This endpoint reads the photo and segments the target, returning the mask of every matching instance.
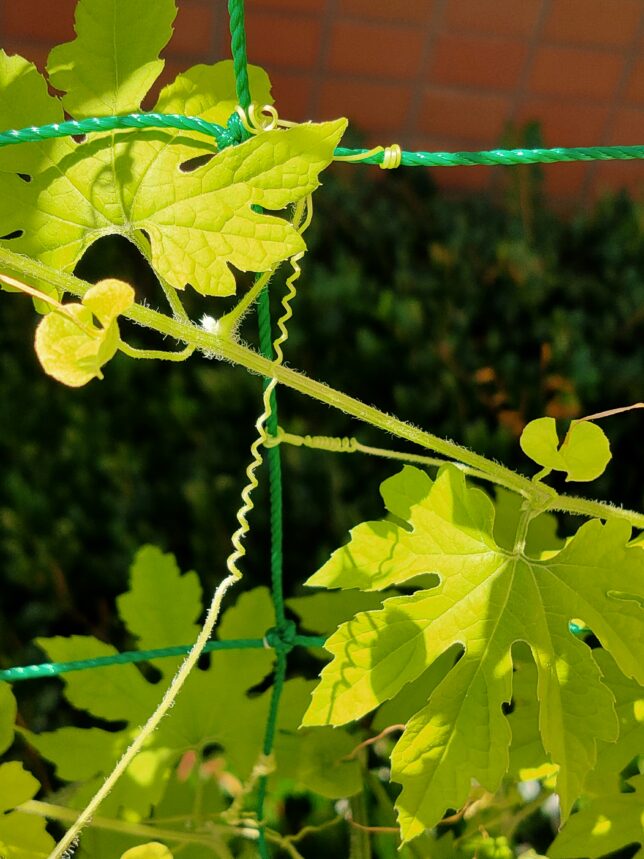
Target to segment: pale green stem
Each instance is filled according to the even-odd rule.
[[[244,831],[229,826],[221,825],[217,826],[217,836],[211,826],[212,835],[202,835],[197,833],[183,832],[120,820],[98,817],[94,817],[91,823],[92,827],[99,830],[115,832],[120,834],[156,840],[162,839],[168,841],[186,844],[196,844],[208,847],[218,856],[227,859],[230,855],[225,845],[216,843],[215,837],[230,837],[244,835]],[[74,824],[80,816],[77,811],[50,803],[32,800],[17,807],[16,811],[23,813]],[[252,837],[256,839],[256,833],[252,830],[248,830]]]
[[[217,321],[218,325],[217,329],[219,336],[223,337],[232,336],[237,329],[241,320],[256,300],[261,292],[265,287],[274,273],[275,269],[271,269],[260,276],[247,291],[231,311],[223,316]]]
[[[279,435],[268,438],[265,446],[270,447],[283,443],[298,447],[303,447],[335,453],[353,453],[358,452],[382,458],[425,465],[439,468],[445,465],[449,461],[444,459],[366,445],[353,438],[301,435],[286,432],[280,428]],[[467,466],[459,462],[450,462],[469,477],[495,482],[506,487],[506,482],[501,482],[481,471]]]
[[[341,814],[318,825],[307,825],[294,834],[286,836],[284,836],[284,842],[291,843],[295,843],[300,841],[311,835],[316,835],[345,821],[345,818]]]
[[[189,358],[195,351],[195,347],[190,345],[182,350],[175,352],[159,350],[146,350],[133,347],[120,340],[118,349],[129,357],[137,359],[165,360],[177,362],[182,362]]]
[[[551,473],[552,469],[545,467],[537,473],[532,477],[532,482],[540,482],[544,480]]]
[[[384,431],[463,463],[484,473],[488,479],[500,483],[528,498],[532,498],[547,489],[501,465],[452,442],[419,429],[345,394],[307,377],[287,367],[277,365],[238,343],[220,337],[190,323],[170,318],[146,307],[135,305],[122,316],[210,354],[219,356],[267,378],[274,378],[281,384],[349,414]],[[58,288],[81,297],[91,285],[71,275],[56,271],[39,262],[0,247],[0,270],[27,281],[48,281]],[[608,504],[559,494],[548,489],[552,496],[550,500],[542,509],[558,510],[589,517],[610,518],[623,518],[637,528],[644,528],[644,515]]]
[[[133,231],[126,236],[137,248],[152,268],[162,288],[175,318],[184,321],[188,321],[189,317],[178,294],[176,289],[164,278],[159,273],[153,265],[150,246],[139,231]]]
[[[516,530],[513,551],[514,555],[519,556],[523,556],[525,552],[525,547],[527,534],[529,527],[531,521],[537,514],[531,506],[529,501],[524,501],[524,507],[522,510]]]
[[[218,321],[217,333],[223,337],[233,337],[241,321],[266,286],[277,269],[279,263],[269,270],[259,275],[251,286],[230,312],[221,317]],[[297,203],[293,216],[292,225],[295,229],[299,230],[306,212],[309,198],[305,198]]]

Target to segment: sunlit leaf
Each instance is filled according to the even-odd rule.
[[[512,645],[526,640],[537,665],[541,740],[552,762],[559,766],[558,785],[564,816],[582,790],[584,779],[596,761],[596,740],[614,741],[618,726],[612,696],[588,647],[569,632],[568,622],[581,617],[615,659],[621,671],[640,680],[644,678],[642,608],[644,560],[638,550],[626,548],[631,528],[619,520],[587,522],[561,551],[541,559],[501,548],[494,539],[494,507],[486,493],[467,486],[461,471],[448,465],[441,470],[434,485],[426,474],[409,466],[383,485],[383,498],[394,519],[360,525],[353,530],[350,543],[336,553],[307,583],[332,587],[378,589],[409,580],[424,572],[440,576],[439,586],[385,601],[382,610],[363,612],[341,626],[325,645],[335,658],[324,670],[303,724],[342,724],[359,718],[418,678],[446,649],[460,644],[464,654],[431,694],[428,703],[407,722],[407,728],[392,753],[393,778],[404,786],[397,804],[404,839],[409,839],[438,821],[447,808],[459,808],[467,797],[472,777],[493,793],[508,768],[509,726],[501,706],[512,698]]]
[[[197,574],[192,572],[181,575],[174,556],[163,553],[155,546],[144,546],[138,552],[131,567],[130,590],[117,599],[118,611],[130,632],[138,639],[138,647],[143,650],[190,643],[196,639],[199,629],[197,620],[202,612],[202,590]],[[166,658],[155,661],[155,665],[163,674],[176,671],[176,660]]]
[[[178,290],[190,284],[202,294],[229,295],[236,291],[231,265],[241,271],[264,271],[304,248],[304,242],[289,220],[275,215],[317,188],[319,173],[329,164],[346,124],[345,120],[267,131],[217,154],[213,140],[199,132],[156,129],[95,133],[79,144],[68,138],[26,145],[23,155],[5,157],[6,171],[0,175],[0,235],[17,234],[7,246],[69,272],[93,242],[109,233],[125,236],[149,252],[154,269]],[[53,85],[62,92],[62,101],[47,93],[46,84],[34,67],[24,60],[0,55],[0,124],[6,128],[64,120],[63,107],[73,118],[135,112],[163,67],[158,53],[169,39],[176,6],[172,0],[83,0],[77,10],[75,41],[53,49],[48,65]],[[210,120],[224,125],[237,99],[230,61],[213,67],[198,66],[180,76],[161,93],[155,111],[202,112]],[[250,81],[254,97],[271,102],[266,74],[251,67]],[[189,170],[183,166],[197,156],[215,156]],[[27,121],[24,107],[33,101],[36,109]]]
[[[7,750],[13,741],[15,718],[16,718],[17,706],[10,686],[6,683],[0,681],[0,754]]]
[[[90,288],[83,298],[82,304],[70,303],[44,317],[38,325],[35,342],[36,353],[44,370],[55,379],[71,387],[80,387],[94,378],[102,378],[101,368],[116,354],[120,339],[116,317],[134,302],[134,292],[130,286],[118,280],[110,279],[101,282]],[[102,325],[98,327],[93,320],[94,315]]]
[[[548,856],[552,859],[568,859],[582,856],[586,859],[596,859],[631,844],[638,844],[644,847],[644,775],[633,777],[629,783],[634,792],[603,796],[592,801],[569,819],[549,849]],[[640,859],[644,854],[644,849],[640,849],[635,855]]]
[[[64,110],[77,119],[92,116],[128,114],[139,110],[144,97],[163,69],[164,62],[157,57],[172,35],[172,23],[176,15],[175,0],[157,0],[133,4],[130,0],[79,0],[76,6],[75,23],[76,37],[74,41],[55,47],[48,56],[47,69],[52,85],[64,94],[62,100]]]
[[[5,859],[45,859],[54,847],[54,841],[46,831],[46,819],[11,810],[32,798],[40,788],[39,782],[16,761],[0,765],[0,855]]]
[[[573,421],[561,445],[557,434],[555,418],[545,417],[531,421],[525,428],[519,440],[524,453],[544,468],[566,472],[566,481],[592,481],[602,474],[611,458],[609,442],[601,427],[589,421]]]

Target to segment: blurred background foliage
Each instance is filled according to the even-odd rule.
[[[425,170],[403,170],[384,175],[370,167],[340,165],[330,171],[315,198],[315,212],[286,353],[294,367],[415,424],[462,443],[530,474],[533,469],[520,452],[517,439],[525,422],[544,414],[566,419],[638,401],[644,372],[644,252],[641,207],[623,194],[570,217],[556,215],[541,198],[539,169],[511,167],[499,173],[500,200],[439,196]],[[208,590],[222,577],[260,401],[261,381],[240,369],[199,356],[182,365],[134,361],[118,356],[106,369],[105,380],[73,391],[44,376],[33,354],[34,313],[29,299],[3,294],[0,333],[0,562],[3,580],[0,614],[0,653],[3,667],[42,659],[30,639],[39,635],[90,633],[127,645],[114,617],[113,600],[125,587],[128,567],[138,546],[148,541],[176,554],[182,569],[198,569]],[[399,466],[359,455],[337,455],[284,447],[287,590],[293,592],[358,521],[381,514],[378,484]],[[616,457],[600,481],[572,489],[642,509],[641,413],[633,412],[604,421]],[[290,391],[280,391],[280,423],[291,432],[356,436],[367,443],[404,449],[404,445]],[[157,307],[161,302],[150,271],[127,241],[109,238],[94,245],[76,273],[93,281],[111,274],[136,284],[139,299]],[[263,486],[257,495],[246,565],[248,587],[268,582],[267,495]],[[29,723],[36,731],[52,724],[56,692],[20,689]],[[186,292],[191,315],[220,312],[214,301],[207,305]],[[255,320],[247,317],[240,336],[255,344]],[[281,294],[277,278],[273,292],[276,307]]]

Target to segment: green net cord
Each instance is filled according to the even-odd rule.
[[[246,111],[251,103],[251,98],[248,74],[244,7],[243,0],[229,0],[228,6],[231,40],[231,48],[238,103]]]
[[[287,640],[295,629],[285,618],[283,595],[283,502],[280,446],[266,449],[266,455],[269,474],[271,541],[271,587],[276,619],[276,634],[278,643],[276,668],[269,712],[264,735],[263,752],[267,757],[271,754],[274,742],[279,704],[286,674],[288,652],[292,646]],[[247,109],[251,102],[248,75],[243,0],[229,0],[231,43],[238,101],[242,108]],[[262,291],[258,299],[258,321],[261,353],[266,358],[273,360],[269,291],[268,284]],[[258,781],[257,802],[257,814],[259,825],[258,849],[262,859],[268,859],[269,853],[263,823],[265,799],[267,787],[267,775],[262,775]],[[269,435],[277,435],[278,429],[277,398],[274,390],[270,398],[271,412],[266,422]],[[264,388],[269,380],[264,380]]]
[[[442,152],[417,152],[401,151],[401,166],[428,167],[487,166],[506,166],[542,163],[546,164],[590,161],[631,160],[644,158],[644,145],[632,145],[630,146],[609,146],[504,149],[496,149],[480,151]],[[350,149],[339,146],[335,151],[337,158],[368,153],[370,149]],[[357,163],[382,165],[384,153],[379,152],[366,157]]]
[[[128,115],[90,118],[2,131],[0,135],[0,147],[75,135],[81,135],[125,129],[168,128],[198,132],[214,139],[219,150],[242,142],[248,137],[234,113],[226,127],[208,122],[198,117],[175,114],[147,113],[134,113]],[[513,165],[644,159],[644,145],[505,149],[453,152],[402,151],[401,166],[438,167]],[[335,152],[337,158],[365,154],[369,149],[338,147]],[[380,165],[383,161],[383,152],[378,152],[359,161],[363,164]]]
[[[42,663],[16,667],[0,670],[0,681],[15,682],[53,677],[72,672],[154,660],[186,655],[193,645],[176,645],[162,648],[140,651],[128,651],[104,656],[64,662]],[[243,649],[262,649],[268,647],[274,649],[279,653],[283,646],[281,640],[275,638],[274,630],[268,630],[265,639],[234,639],[208,642],[203,652],[210,652]],[[325,637],[295,634],[292,638],[292,646],[315,647],[324,647]]]
[[[80,120],[67,120],[59,123],[15,129],[0,132],[0,147],[21,143],[34,142],[63,137],[92,134],[116,130],[158,128],[194,131],[201,133],[215,140],[220,149],[235,142],[230,129],[206,121],[198,117],[175,114],[149,113],[133,113],[128,115],[118,116],[92,117]]]

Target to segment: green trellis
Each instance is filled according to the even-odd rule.
[[[296,646],[323,646],[324,637],[299,634],[293,622],[286,618],[283,595],[282,564],[283,520],[281,459],[279,443],[264,445],[269,475],[271,539],[271,589],[276,623],[262,638],[210,641],[203,651],[273,648],[276,656],[275,677],[263,745],[263,754],[270,755],[273,748],[279,704],[285,679],[289,652]],[[560,148],[500,149],[472,152],[408,152],[396,146],[371,150],[339,147],[334,151],[336,159],[381,166],[450,167],[457,166],[543,164],[571,162],[644,159],[644,145],[618,146]],[[54,138],[125,129],[169,128],[199,132],[215,141],[219,150],[241,143],[251,137],[238,112],[233,113],[225,127],[191,116],[148,112],[119,116],[95,117],[0,132],[0,147]],[[124,652],[110,656],[66,662],[54,662],[15,667],[0,671],[0,681],[14,682],[60,675],[69,672],[144,661],[187,654],[193,646],[183,644],[153,650]],[[243,0],[228,0],[232,53],[238,103],[245,113],[251,106],[248,72]],[[273,361],[272,328],[267,285],[259,294],[257,309],[261,355]],[[263,775],[259,778],[256,810],[259,824],[258,849],[262,859],[269,857],[263,823],[267,776]],[[279,437],[277,398],[273,389],[270,395],[271,408],[266,420],[267,435],[275,440]],[[573,632],[584,631],[571,625]],[[264,379],[264,390],[271,383]]]

